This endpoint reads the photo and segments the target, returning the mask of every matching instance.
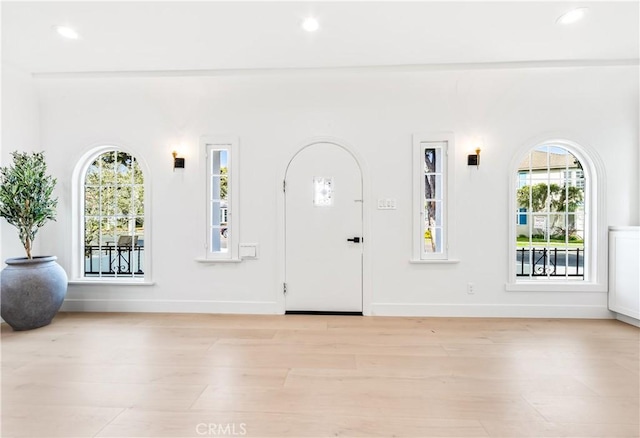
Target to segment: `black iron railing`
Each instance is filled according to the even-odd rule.
[[[545,277],[549,276],[566,277],[584,277],[584,248],[570,248],[566,249],[562,248],[518,248],[516,257],[518,265],[516,275],[530,277]]]
[[[112,246],[85,246],[85,276],[123,276],[144,275],[143,268],[143,256],[144,246],[140,245],[118,245]]]

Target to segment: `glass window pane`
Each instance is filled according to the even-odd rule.
[[[84,201],[85,207],[85,215],[90,215],[94,216],[100,214],[100,187],[85,187],[85,197]]]
[[[552,199],[549,195],[549,186],[545,183],[539,183],[532,186],[526,187],[522,189],[522,200],[524,204],[520,205],[526,207],[528,202],[528,209],[533,212],[548,212],[551,199]]]
[[[522,247],[518,247],[516,253],[516,275],[521,276],[529,276],[531,272],[531,267],[530,258],[531,252],[528,248]]]
[[[424,151],[424,173],[442,173],[442,147],[429,147],[427,142]]]
[[[132,159],[131,155],[121,152],[117,153],[117,162],[115,163],[116,169],[116,180],[119,185],[129,185],[133,183],[133,166]]]
[[[575,176],[575,186],[584,189],[585,185],[585,183],[584,172],[581,170],[577,170]]]
[[[442,201],[427,201],[425,204],[425,227],[436,226],[443,226]]]
[[[139,275],[144,275],[144,245],[140,245],[140,238],[132,250],[131,259],[131,271],[132,275],[141,276]]]
[[[100,170],[98,161],[95,161],[88,167],[85,179],[85,185],[100,185]]]
[[[221,252],[227,252],[228,248],[228,240],[230,235],[230,231],[226,226],[222,226],[220,229],[220,242]]]
[[[211,204],[211,252],[226,252],[228,248],[228,239],[230,235],[230,231],[228,222],[229,216],[227,202],[225,201],[213,201]]]
[[[225,149],[219,151],[220,156],[220,160],[221,174],[227,174],[228,162],[228,151]]]
[[[442,175],[425,175],[425,199],[429,199],[442,200],[443,196],[442,189]]]
[[[578,223],[577,222],[577,217],[575,213],[569,213],[566,215],[567,231],[570,242],[578,239],[578,236],[576,235]]]
[[[424,234],[424,247],[423,252],[428,253],[434,253],[436,250],[435,237],[435,233],[433,228],[426,227]]]
[[[100,222],[98,218],[94,217],[86,217],[84,227],[84,242],[85,246],[98,245],[99,243]]]
[[[100,183],[103,185],[113,185],[115,182],[115,155],[112,151],[104,154],[99,157],[100,161]]]
[[[442,237],[443,233],[443,229],[440,227],[436,227],[435,230],[435,252],[438,253],[442,253],[443,251],[443,239]]]
[[[219,201],[213,201],[211,204],[211,224],[209,225],[216,226],[220,226],[222,222],[221,220],[222,218],[222,210],[221,205]]]
[[[549,214],[549,231],[550,239],[557,243],[561,242],[564,243],[566,239],[567,235],[567,224],[566,222],[567,218],[565,214]]]
[[[442,227],[429,227],[425,229],[424,236],[424,253],[442,253],[442,234],[443,232]]]
[[[211,181],[211,199],[214,200],[218,200],[222,199],[221,181],[221,177],[219,176],[212,176]]]
[[[532,222],[533,236],[537,236],[541,238],[546,238],[548,230],[548,219],[546,214],[533,214],[532,217],[533,218]]]
[[[125,244],[130,245],[131,243],[130,239],[123,241],[119,239],[122,236],[131,236],[133,233],[133,228],[135,219],[131,218],[116,218],[116,236],[117,234],[119,244]]]
[[[101,214],[105,216],[110,216],[115,214],[115,204],[116,198],[115,191],[115,187],[111,186],[103,186],[101,189]]]
[[[135,234],[137,237],[137,244],[140,246],[144,246],[144,218],[143,216],[139,216],[134,219],[135,227]]]
[[[526,186],[530,184],[530,173],[528,172],[520,172],[518,173],[518,177],[517,188],[519,189]]]
[[[211,175],[219,175],[228,174],[228,155],[227,150],[211,150]]]
[[[115,218],[111,217],[109,218],[102,218],[100,221],[100,225],[99,246],[111,246],[115,245],[115,235],[116,229]]]
[[[229,221],[229,212],[228,203],[225,201],[221,201],[220,206],[220,224],[226,226]]]
[[[333,188],[334,186],[332,177],[313,177],[313,206],[326,207],[333,205]]]
[[[99,274],[100,268],[100,264],[101,252],[98,245],[99,243],[99,237],[100,223],[98,218],[92,217],[90,218],[85,218],[84,231],[84,271],[85,275],[95,275]]]
[[[220,190],[219,199],[226,200],[228,199],[228,176],[224,175],[220,177],[219,183],[220,185]]]
[[[534,151],[543,152],[541,153],[547,154],[549,151],[549,146],[545,145],[541,145],[541,146],[536,147]]]
[[[518,235],[524,234],[528,234],[529,227],[528,226],[530,220],[529,215],[526,211],[526,209],[521,208],[516,214],[516,224],[518,225],[517,234]]]
[[[142,179],[142,170],[141,170],[139,162],[135,157],[131,156],[131,166],[133,170],[135,175],[140,175],[140,179],[139,181],[136,177],[136,183],[141,183]]]
[[[126,215],[133,214],[132,207],[132,187],[129,186],[125,187],[117,187],[116,191],[117,197],[117,202],[116,215]]]
[[[133,188],[134,199],[134,203],[133,214],[138,215],[144,215],[144,186],[138,185]]]
[[[573,215],[574,221],[574,227],[572,235],[576,237],[580,241],[584,241],[585,237],[585,218],[584,213],[577,213]]]
[[[226,226],[212,226],[211,229],[211,252],[223,252],[227,247],[227,240],[230,233]]]

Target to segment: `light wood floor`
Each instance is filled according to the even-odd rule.
[[[60,314],[51,326],[27,332],[15,332],[2,324],[2,437],[189,437],[196,436],[313,437],[353,436],[364,437],[639,437],[639,329],[613,320],[591,320],[396,318],[329,316],[241,316],[165,314]]]

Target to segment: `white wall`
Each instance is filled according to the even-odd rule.
[[[40,125],[38,99],[34,82],[31,75],[9,64],[2,62],[1,96],[2,114],[2,129],[0,151],[0,166],[4,167],[12,163],[12,159],[10,153],[14,151],[40,151],[44,149],[40,143],[39,132]],[[25,257],[25,251],[18,237],[16,228],[8,224],[5,219],[0,219],[0,259],[4,267],[4,258]],[[37,235],[33,251],[38,251],[40,240]]]
[[[607,169],[607,226],[638,224],[638,67],[593,67],[449,71],[392,71],[388,70],[260,73],[201,77],[45,77],[37,79],[41,108],[41,133],[51,167],[61,185],[59,222],[46,227],[42,252],[58,254],[61,264],[70,272],[71,211],[71,173],[78,158],[92,146],[113,142],[129,148],[148,163],[151,177],[153,286],[143,287],[71,285],[66,309],[231,312],[279,312],[280,274],[277,201],[284,167],[295,151],[313,136],[335,136],[352,145],[364,159],[370,172],[371,197],[364,207],[372,222],[367,244],[371,259],[374,314],[546,316],[608,316],[605,293],[505,292],[508,264],[508,194],[509,164],[518,148],[546,137],[566,137],[596,151]],[[452,131],[456,134],[455,204],[451,215],[456,228],[454,255],[462,261],[452,265],[411,265],[411,134],[426,131]],[[193,261],[204,253],[205,219],[205,186],[199,140],[200,135],[233,134],[241,139],[241,241],[260,243],[260,259],[235,264],[207,265]],[[472,150],[470,139],[476,135],[485,138],[480,168],[466,167],[466,154]],[[185,172],[173,173],[171,153],[177,143],[187,160]],[[375,198],[397,198],[398,210],[381,211],[375,209]],[[475,282],[476,295],[466,295],[466,282]]]

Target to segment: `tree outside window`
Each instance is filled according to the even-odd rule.
[[[585,178],[580,161],[565,147],[553,145],[544,145],[536,148],[529,153],[521,163],[518,169],[516,196],[516,239],[518,276],[529,276],[556,277],[560,276],[584,278],[585,204]]]
[[[143,245],[144,227],[144,177],[138,161],[130,154],[120,151],[109,151],[100,155],[88,166],[84,180],[84,247],[85,259],[85,273],[105,274],[114,272],[113,252],[104,252],[110,247],[121,245],[135,246],[139,242]],[[126,271],[142,273],[143,258],[139,257],[135,260],[127,260]],[[122,261],[118,261],[118,267],[122,270]],[[87,268],[87,262],[91,267]]]

